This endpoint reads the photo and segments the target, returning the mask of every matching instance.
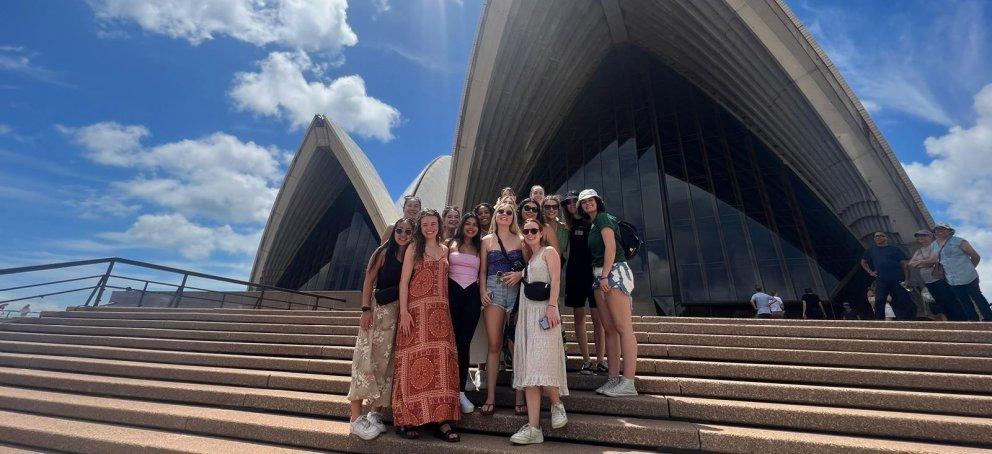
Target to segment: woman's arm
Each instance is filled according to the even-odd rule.
[[[400,306],[399,315],[399,327],[402,334],[407,335],[413,327],[413,320],[408,310],[409,286],[411,279],[414,266],[414,258],[415,250],[412,245],[406,249],[402,266],[400,283],[399,288],[399,302]]]
[[[977,252],[970,244],[967,240],[962,240],[961,244],[961,248],[964,253],[970,258],[972,264],[977,267],[981,259],[980,255]]]
[[[599,285],[600,289],[607,293],[610,291],[608,283],[608,277],[615,259],[616,245],[613,228],[604,227],[601,231],[604,244],[604,249],[603,269],[599,278]]]
[[[545,314],[548,319],[550,327],[553,328],[560,323],[560,315],[558,309],[558,302],[560,290],[560,268],[561,264],[559,255],[552,247],[547,247],[542,257],[546,264],[550,275],[550,281],[549,283],[551,287],[550,296]]]
[[[479,278],[480,300],[483,307],[487,306],[491,303],[486,286],[487,267],[488,246],[491,239],[491,235],[483,237],[480,247],[479,255],[480,259]]]
[[[362,308],[367,307],[371,308],[372,302],[372,295],[376,278],[379,271],[384,261],[384,257],[389,252],[387,247],[376,257],[370,257],[363,283],[361,298]],[[360,329],[363,331],[370,329],[372,320],[371,311],[363,311],[361,316],[360,325]]]

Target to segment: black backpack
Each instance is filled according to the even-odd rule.
[[[622,249],[626,259],[629,260],[637,255],[642,244],[642,242],[637,233],[637,228],[629,222],[610,215],[617,224],[618,228],[615,236],[619,247]]]

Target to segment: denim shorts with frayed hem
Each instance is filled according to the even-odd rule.
[[[491,300],[491,304],[501,307],[504,311],[508,313],[513,311],[517,304],[519,293],[519,284],[508,286],[502,283],[501,278],[495,275],[489,275],[486,281],[486,289]]]

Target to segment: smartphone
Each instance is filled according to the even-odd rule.
[[[542,329],[546,330],[550,329],[550,324],[547,317],[545,316],[539,320],[539,324]]]

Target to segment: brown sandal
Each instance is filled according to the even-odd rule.
[[[492,416],[495,412],[495,405],[493,404],[485,404],[480,407],[480,411],[481,415],[486,416]]]
[[[516,404],[515,407],[514,411],[515,415],[520,416],[526,416],[527,414],[527,405],[525,404]]]

